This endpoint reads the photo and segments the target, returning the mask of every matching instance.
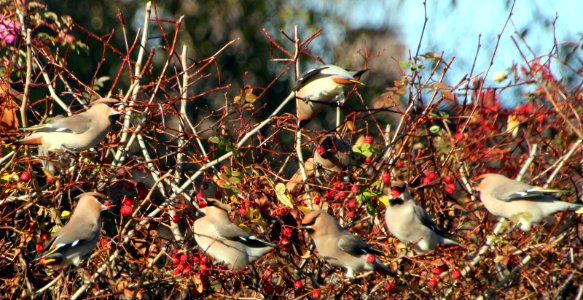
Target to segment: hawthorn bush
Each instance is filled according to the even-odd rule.
[[[240,298],[435,298],[440,297],[569,298],[582,297],[582,218],[574,213],[561,213],[526,233],[487,214],[472,187],[476,175],[495,171],[533,184],[565,190],[561,200],[572,202],[581,201],[583,148],[582,64],[569,58],[581,53],[578,45],[561,57],[557,51],[542,56],[521,50],[529,47],[517,36],[514,42],[523,55],[494,84],[485,84],[489,70],[473,70],[454,84],[443,80],[454,60],[445,53],[417,53],[401,63],[401,78],[373,100],[361,97],[362,86],[345,93],[351,108],[343,107],[341,124],[335,128],[333,119],[321,122],[330,127],[309,126],[302,133],[301,151],[297,152],[294,138],[298,129],[294,114],[266,108],[269,101],[293,111],[289,99],[269,99],[264,95],[283,74],[292,73],[297,78],[299,60],[311,60],[310,44],[319,34],[282,33],[289,41],[283,44],[264,32],[271,46],[271,57],[262,58],[280,72],[272,81],[233,90],[230,82],[220,81],[221,66],[215,59],[236,41],[221,45],[204,59],[191,60],[178,35],[183,21],[158,18],[147,6],[145,20],[162,31],[162,46],[147,49],[148,26],[121,46],[109,43],[111,36],[99,36],[32,1],[28,7],[0,6],[1,71],[0,84],[2,151],[0,167],[0,270],[2,294],[11,299],[37,294],[43,298]],[[103,142],[94,150],[58,157],[65,166],[53,174],[43,170],[34,150],[10,144],[18,137],[17,128],[40,123],[58,112],[71,113],[103,95],[126,102],[126,113]],[[308,236],[297,227],[310,206],[327,207],[349,230],[387,255],[381,260],[400,275],[399,279],[372,272],[349,281],[342,278],[343,270],[331,267],[315,255]],[[216,198],[231,206],[231,219],[245,229],[279,247],[248,268],[234,272],[200,251],[191,235],[197,207],[208,198]],[[53,233],[66,223],[76,195],[84,191],[101,191],[114,208],[103,214],[103,232],[98,248],[80,267],[63,272],[34,265],[33,261]],[[464,247],[442,247],[427,255],[416,255],[386,231],[383,212],[390,180],[405,180],[412,188],[413,197]],[[352,143],[359,167],[351,173],[329,178],[316,178],[310,160],[321,138],[331,132]],[[103,59],[118,59],[121,66],[115,78],[102,77],[99,67],[89,82],[82,81],[69,70],[68,55],[73,52],[101,51]],[[211,94],[224,103],[209,105],[199,100]],[[125,21],[120,12],[119,23],[110,25],[124,32]],[[305,159],[305,175],[299,167],[298,153]],[[196,88],[211,83],[215,88],[202,90]]]

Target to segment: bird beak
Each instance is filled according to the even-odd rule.
[[[196,213],[196,217],[199,218],[204,217],[206,214],[201,210],[197,210]]]

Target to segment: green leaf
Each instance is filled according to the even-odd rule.
[[[242,182],[240,178],[236,177],[230,177],[229,180],[230,183],[236,185],[241,183]]]
[[[209,141],[212,143],[218,144],[222,141],[221,140],[219,137],[215,136],[211,137],[210,136]]]
[[[282,183],[278,183],[275,187],[276,196],[281,203],[288,207],[293,208],[294,208],[294,206],[290,198],[286,193],[286,188],[284,184]]]
[[[431,126],[429,130],[430,132],[435,134],[439,132],[441,129],[438,125],[435,125]]]

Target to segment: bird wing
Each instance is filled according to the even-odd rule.
[[[507,185],[507,187],[498,189],[492,192],[492,196],[500,200],[508,202],[510,201],[527,199],[533,201],[547,201],[551,198],[547,195],[550,194],[562,192],[562,190],[548,189],[543,188],[529,185],[524,183],[516,182],[512,185]]]
[[[312,69],[308,71],[299,78],[294,87],[295,92],[296,91],[300,89],[300,88],[308,83],[313,80],[316,79],[319,74],[321,74],[322,70],[329,68],[330,67],[326,65],[316,68]]]
[[[47,249],[41,256],[36,259],[40,264],[47,265],[61,262],[65,257],[64,253],[70,249],[74,248],[95,238],[96,230],[100,230],[100,224],[95,224],[85,223],[78,226],[79,234],[75,234],[75,238],[65,235],[57,235],[51,239],[46,248]]]
[[[342,250],[353,255],[361,255],[368,254],[383,255],[383,253],[377,250],[372,248],[372,246],[367,244],[350,233],[346,232],[340,236],[336,245]]]
[[[273,246],[273,245],[267,242],[261,240],[250,234],[238,226],[233,223],[227,223],[220,226],[213,225],[220,236],[225,239],[233,241],[241,242],[247,246],[256,248],[260,247]]]
[[[24,131],[49,132],[66,132],[79,134],[85,132],[91,127],[93,120],[82,113],[81,114],[75,115],[69,117],[58,119],[46,124],[30,127],[22,129]]]
[[[435,232],[442,235],[446,234],[433,220],[429,214],[420,206],[415,203],[413,207],[415,215],[417,215],[422,224],[430,229]]]

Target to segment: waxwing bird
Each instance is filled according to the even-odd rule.
[[[347,230],[341,227],[337,220],[333,216],[322,210],[314,210],[304,217],[300,228],[307,230],[315,244],[319,256],[332,265],[342,267],[347,269],[346,278],[354,278],[354,273],[359,272],[377,270],[381,270],[393,276],[397,276],[392,271],[379,260],[377,256],[382,256],[383,253],[373,248],[356,237]]]
[[[330,104],[339,96],[343,95],[344,87],[348,85],[359,84],[363,84],[356,79],[368,70],[353,71],[349,71],[334,65],[325,65],[308,71],[299,78],[294,89],[296,96],[296,102],[297,116],[300,128],[304,127],[314,116],[322,110],[324,106]]]
[[[524,231],[529,231],[532,224],[536,224],[548,216],[558,211],[573,210],[577,210],[583,207],[583,204],[575,203],[571,203],[560,201],[548,195],[562,191],[533,186],[514,180],[508,178],[502,175],[489,173],[481,175],[477,178],[481,181],[478,186],[480,193],[480,198],[487,210],[495,216],[503,217],[510,220],[520,222],[520,228]]]
[[[333,135],[327,135],[322,140],[320,144],[316,149],[314,156],[314,168],[318,173],[316,174],[321,174],[328,179],[335,174],[347,169],[351,166],[356,165],[352,151],[352,147],[348,142]]]
[[[451,245],[461,245],[450,239],[444,237],[445,233],[438,227],[426,211],[422,207],[418,205],[409,192],[405,183],[401,181],[393,182],[391,193],[389,193],[389,199],[385,214],[385,220],[389,231],[402,242],[406,244],[415,244],[415,252],[425,252],[433,250],[440,244]]]
[[[206,207],[199,209],[197,214],[200,216],[194,223],[193,227],[195,240],[202,250],[209,255],[213,257],[218,261],[223,262],[233,269],[241,269],[259,258],[273,249],[274,245],[258,239],[235,224],[229,219],[228,208],[221,202],[214,200],[208,200]]]
[[[62,267],[70,265],[78,266],[82,260],[90,255],[96,247],[100,237],[101,226],[102,222],[100,218],[101,211],[106,210],[108,207],[99,202],[96,198],[106,198],[105,195],[95,192],[87,192],[78,196],[79,201],[68,222],[52,239],[47,246],[45,252],[35,260],[39,265],[48,265]]]
[[[116,109],[115,104],[119,103],[116,99],[103,98],[93,102],[88,110],[78,114],[54,120],[50,123],[21,129],[23,131],[34,131],[31,135],[16,142],[16,144],[23,145],[39,145],[44,151],[53,152],[76,152],[88,149],[96,146],[103,140],[113,124],[119,117],[123,113]]]

